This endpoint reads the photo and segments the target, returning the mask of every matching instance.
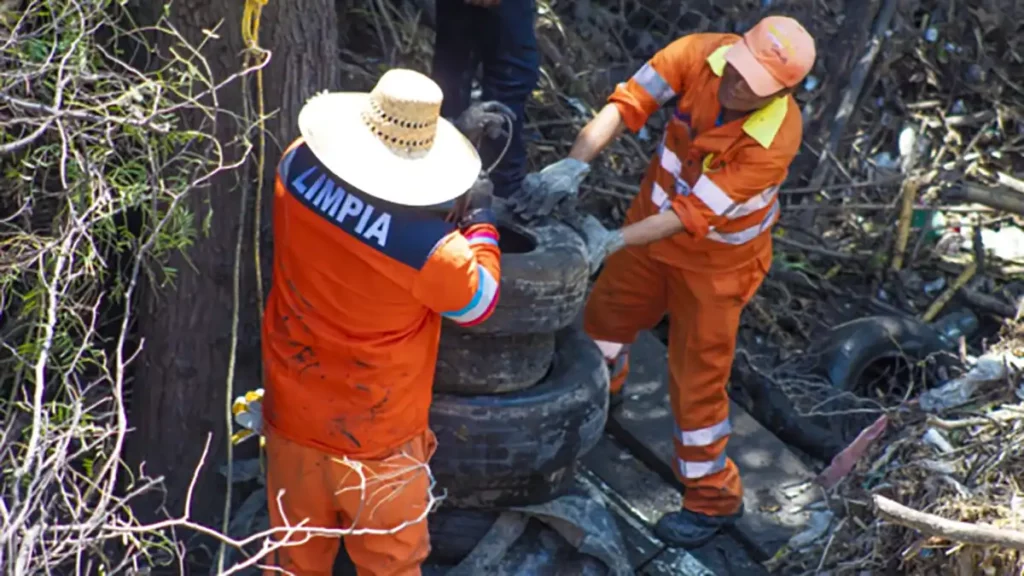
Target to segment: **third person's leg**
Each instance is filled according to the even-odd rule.
[[[495,196],[506,197],[518,190],[527,171],[527,156],[523,133],[527,99],[536,87],[539,76],[540,58],[534,29],[536,8],[534,0],[503,0],[499,6],[488,10],[481,40],[481,60],[483,67],[483,101],[497,100],[509,107],[516,115],[508,149],[501,162],[491,174]],[[481,147],[482,157],[486,168],[496,159],[506,143],[502,138],[495,140],[485,139]]]
[[[486,14],[484,9],[466,4],[464,0],[436,0],[436,35],[431,75],[443,91],[443,97],[441,114],[452,121],[467,108],[470,102],[471,83],[478,65],[478,49],[479,27],[482,16]]]

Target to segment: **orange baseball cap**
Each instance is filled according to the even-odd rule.
[[[743,39],[731,47],[725,55],[726,61],[734,67],[758,96],[767,96],[800,83],[812,69],[816,55],[814,40],[804,27],[794,19],[781,16],[769,16],[764,18],[743,35]]]

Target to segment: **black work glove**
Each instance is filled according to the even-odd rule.
[[[482,134],[486,134],[490,139],[497,139],[509,135],[510,121],[515,119],[516,115],[505,105],[497,101],[488,101],[471,105],[454,121],[454,125],[473,143],[477,144]]]
[[[457,201],[454,216],[455,221],[459,229],[465,229],[473,225],[483,223],[494,223],[496,219],[492,210],[493,200],[493,185],[486,173],[481,172],[476,181],[466,193]]]

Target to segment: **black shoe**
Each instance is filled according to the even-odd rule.
[[[709,516],[684,509],[680,511],[667,514],[661,518],[655,527],[655,534],[668,545],[687,549],[698,548],[711,540],[723,529],[735,523],[745,513],[742,504],[740,510],[734,514],[726,516]]]

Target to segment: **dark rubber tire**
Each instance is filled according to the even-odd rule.
[[[905,357],[909,363],[914,364],[951,349],[955,343],[945,341],[934,328],[917,320],[893,316],[872,316],[858,319],[836,326],[830,331],[817,347],[812,347],[811,353],[820,354],[820,368],[834,386],[842,390],[862,394],[866,392],[860,389],[865,372],[876,362]],[[934,361],[944,363],[948,358],[934,357]]]
[[[476,546],[498,518],[500,512],[495,511],[459,509],[447,506],[442,506],[428,517],[428,526],[431,542],[430,560],[443,563],[457,563],[463,560]]]
[[[572,485],[575,462],[599,441],[606,422],[609,384],[607,368],[596,345],[579,328],[571,327],[557,333],[555,360],[547,377],[535,386],[509,394],[470,396],[435,393],[430,414],[430,425],[438,439],[438,449],[430,463],[439,488],[446,490],[448,504],[462,508],[491,508],[542,503],[560,495]]]
[[[528,227],[508,216],[499,207],[497,211],[502,249],[500,294],[498,303],[489,319],[465,330],[480,334],[531,334],[557,331],[571,324],[582,308],[585,301],[589,273],[585,243],[574,230],[559,221],[547,219],[531,223]],[[531,250],[527,243],[534,245]]]
[[[738,389],[733,391],[734,399],[782,440],[815,458],[828,462],[855,439],[857,434],[876,419],[878,414],[868,411],[858,397],[875,398],[878,390],[865,389],[871,380],[868,376],[874,366],[905,357],[908,367],[922,362],[924,375],[916,374],[907,380],[936,382],[935,374],[938,366],[955,366],[955,359],[945,352],[952,343],[944,341],[935,329],[916,320],[892,316],[870,316],[838,325],[821,335],[805,354],[805,360],[800,367],[808,380],[819,379],[824,385],[836,388],[835,396],[811,399],[815,408],[830,415],[806,415],[776,380],[766,375],[767,365],[754,370],[749,356],[738,357],[733,366],[733,380],[743,392],[737,399]]]
[[[501,335],[497,334],[475,334],[449,324],[442,329],[434,386],[436,392],[459,394],[496,394],[513,392],[531,387],[543,379],[551,366],[555,350],[555,333]]]

